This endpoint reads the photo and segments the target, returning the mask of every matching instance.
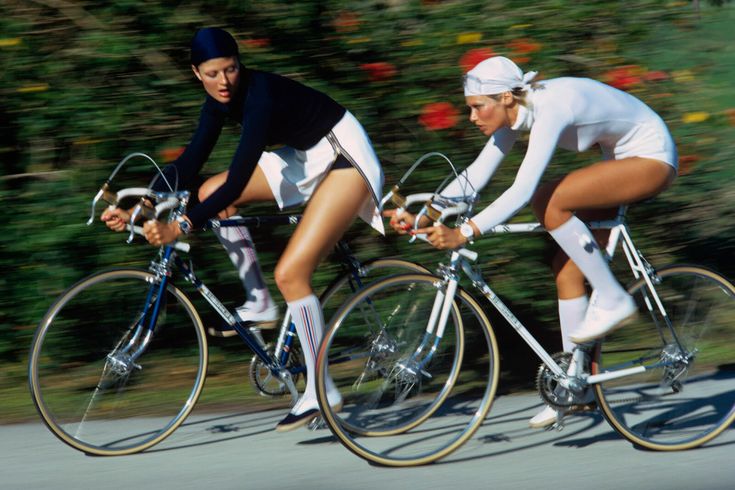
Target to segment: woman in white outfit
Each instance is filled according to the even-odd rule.
[[[514,183],[499,197],[460,228],[450,228],[443,225],[420,228],[416,233],[426,233],[430,242],[441,250],[457,248],[506,221],[531,201],[535,214],[561,248],[552,263],[556,283],[563,348],[569,352],[578,344],[596,340],[621,325],[637,311],[634,301],[613,276],[592,234],[583,221],[613,217],[619,206],[654,196],[666,189],[676,177],[678,160],[675,145],[663,120],[650,107],[631,95],[592,79],[565,77],[532,83],[537,72],[524,73],[510,59],[494,56],[480,63],[465,75],[464,91],[472,122],[490,139],[473,164],[441,193],[446,196],[461,196],[468,188],[479,190],[486,185],[521,131],[530,132],[527,152],[518,170]],[[580,153],[595,145],[600,146],[602,161],[571,172],[561,179],[538,186],[557,146]],[[532,427],[542,427],[555,423],[556,410],[546,407],[529,422]],[[406,225],[413,225],[413,216],[407,213],[398,216],[388,210],[392,226],[398,233],[406,233]],[[592,294],[588,300],[585,277],[591,286]],[[597,238],[603,243],[607,238],[598,234]]]

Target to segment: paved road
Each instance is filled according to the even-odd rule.
[[[348,452],[325,430],[311,432],[303,429],[281,435],[271,429],[284,412],[272,411],[250,414],[227,413],[217,416],[193,413],[187,423],[163,443],[142,454],[111,458],[87,457],[61,443],[41,424],[0,426],[0,489],[168,488],[249,489],[426,489],[467,488],[518,489],[545,488],[565,490],[582,489],[735,489],[735,427],[731,429],[704,448],[680,453],[659,453],[637,450],[616,435],[598,415],[588,414],[573,418],[562,432],[527,429],[526,421],[539,407],[538,397],[532,394],[499,397],[484,426],[465,446],[441,462],[419,468],[385,468],[372,466]]]

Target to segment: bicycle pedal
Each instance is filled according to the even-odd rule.
[[[547,431],[555,430],[556,432],[560,432],[564,429],[565,425],[565,419],[568,413],[562,410],[557,411],[556,421],[552,424],[547,427]]]
[[[223,338],[227,338],[237,336],[238,334],[236,330],[232,328],[226,328],[220,329],[213,327],[208,327],[207,330],[208,335],[212,337]]]
[[[307,426],[308,430],[315,431],[325,429],[327,428],[327,425],[323,418],[319,416],[320,417],[315,417]]]
[[[562,418],[558,418],[557,421],[550,425],[545,428],[546,431],[553,431],[560,432],[565,428],[565,424]]]
[[[271,330],[276,329],[279,323],[278,320],[272,320],[274,321],[256,322],[249,323],[251,326],[251,328],[257,328],[263,330]]]

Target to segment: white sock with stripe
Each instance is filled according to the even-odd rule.
[[[248,310],[255,312],[261,312],[274,304],[263,277],[258,262],[255,248],[249,230],[244,226],[226,227],[214,228],[213,230],[218,239],[225,249],[230,259],[237,270],[240,279],[247,295],[245,302],[242,306]],[[241,216],[233,216],[228,219],[237,219]]]
[[[324,329],[323,313],[318,298],[312,294],[298,300],[287,302],[304,355],[307,372],[307,383],[305,392],[291,411],[294,415],[298,415],[308,410],[319,407],[316,392],[316,360]],[[340,396],[331,379],[327,377],[327,388],[330,405],[335,406],[340,400]]]

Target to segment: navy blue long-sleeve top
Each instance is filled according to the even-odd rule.
[[[172,184],[178,175],[179,188],[185,188],[200,171],[210,154],[221,133],[224,122],[228,118],[240,123],[242,128],[239,143],[228,170],[228,176],[224,184],[201,203],[188,210],[187,214],[194,228],[199,228],[238,198],[247,184],[265,148],[272,145],[285,145],[300,150],[307,150],[323,138],[345,114],[345,108],[323,93],[292,80],[275,74],[252,70],[243,70],[239,85],[230,102],[226,104],[220,103],[208,95],[202,107],[198,126],[191,141],[178,159],[163,170],[166,176]],[[155,190],[163,191],[167,188],[161,178],[154,185]]]

